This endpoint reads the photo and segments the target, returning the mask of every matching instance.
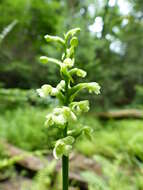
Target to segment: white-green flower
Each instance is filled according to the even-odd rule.
[[[53,112],[54,115],[63,115],[64,119],[65,117],[66,122],[70,120],[76,120],[77,119],[75,114],[73,112],[69,107],[64,106],[60,108],[55,108]]]
[[[68,67],[66,68],[70,68],[73,67],[74,63],[74,59],[68,58],[66,58],[63,62],[63,66]]]
[[[54,159],[59,159],[63,156],[65,145],[65,143],[60,140],[58,141],[57,142],[54,149],[53,150],[53,156],[56,158]]]
[[[100,94],[100,90],[101,88],[98,83],[94,82],[90,82],[92,83],[88,83],[87,86],[88,89],[90,93],[94,92],[96,94]]]
[[[80,114],[82,112],[88,112],[89,110],[89,101],[87,100],[83,101],[77,102],[72,102],[70,105],[71,108],[73,112]]]
[[[54,114],[49,114],[46,116],[46,120],[45,125],[48,126],[52,126],[54,124],[53,115]]]
[[[72,144],[73,144],[75,140],[72,136],[68,136],[64,138],[57,141],[55,145],[55,147],[53,151],[53,154],[56,159],[58,159],[62,157],[63,155],[67,156],[71,153],[72,149]]]
[[[50,126],[55,125],[53,124],[57,125],[61,125],[60,126],[66,125],[65,124],[67,121],[63,114],[61,112],[61,108],[55,108],[53,112],[49,114],[47,114],[46,119],[45,125],[49,127]]]
[[[72,101],[73,101],[75,97],[81,90],[86,89],[90,92],[88,93],[92,93],[92,92],[96,94],[99,94],[100,92],[100,88],[101,88],[98,83],[94,82],[89,82],[91,83],[80,83],[73,87],[69,90],[71,97],[70,96],[71,100]]]
[[[56,96],[58,93],[59,92],[57,88],[52,88],[52,90],[50,94],[52,96]]]
[[[39,89],[37,89],[37,91],[39,95],[39,96],[44,98],[50,95],[52,96],[56,96],[58,94],[58,90],[57,89],[52,87],[51,85],[46,84],[44,85]]]
[[[57,125],[62,125],[63,127],[64,123],[65,125],[67,121],[63,114],[53,114],[53,122]]]
[[[43,85],[40,89],[37,89],[37,91],[40,97],[46,97],[51,94],[52,90],[52,86],[47,84]]]
[[[67,122],[71,120],[75,120],[77,119],[75,114],[73,113],[71,109],[65,106],[64,106],[60,108],[55,108],[52,113],[51,113],[46,116],[47,120],[45,123],[48,127],[55,124],[60,126],[64,126]]]
[[[66,89],[65,88],[65,81],[63,80],[61,80],[59,84],[58,84],[56,88],[60,91],[64,90],[63,91]]]
[[[64,117],[68,120],[66,121],[71,120],[75,121],[77,118],[73,111],[68,107],[64,106],[63,106],[62,110]]]

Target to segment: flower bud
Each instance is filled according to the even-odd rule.
[[[47,42],[58,42],[62,44],[66,43],[65,42],[63,39],[57,36],[55,36],[45,35],[44,38],[45,38]]]
[[[66,33],[65,38],[66,42],[67,41],[71,35],[72,36],[73,36],[79,32],[80,32],[80,28],[75,28],[70,30]]]
[[[44,56],[41,56],[40,58],[40,62],[44,64],[48,63],[48,57]]]
[[[76,71],[77,76],[84,78],[87,74],[86,71],[85,71],[81,69],[77,69],[77,73]]]
[[[77,37],[73,37],[70,42],[70,45],[74,47],[77,47],[78,45],[78,38]]]

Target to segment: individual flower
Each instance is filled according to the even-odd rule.
[[[49,114],[46,116],[46,120],[45,125],[48,126],[52,126],[54,124],[53,115],[54,114]]]
[[[73,112],[80,114],[82,112],[88,112],[89,110],[89,101],[87,100],[83,101],[77,102],[72,102],[70,105],[71,108]]]
[[[72,144],[73,144],[75,140],[72,136],[67,136],[69,137],[66,137],[57,141],[55,145],[55,147],[53,151],[53,154],[56,159],[58,159],[62,157],[63,155],[68,156],[71,152],[72,148]]]
[[[47,119],[45,123],[48,127],[55,124],[60,126],[62,127],[70,120],[75,120],[77,119],[75,114],[73,113],[71,109],[65,106],[64,106],[60,108],[55,108],[52,113],[48,114],[46,117]]]
[[[72,120],[75,121],[77,119],[75,114],[74,113],[69,107],[63,106],[63,113],[64,117],[68,120]]]
[[[56,96],[58,94],[58,90],[57,89],[52,87],[51,85],[46,84],[44,85],[39,89],[37,89],[37,91],[39,95],[39,96],[44,98],[50,95],[52,96]]]
[[[63,64],[62,65],[68,68],[69,68],[73,67],[74,63],[74,59],[68,58],[66,58],[63,62]]]
[[[51,95],[52,91],[52,86],[47,84],[43,85],[40,89],[37,89],[37,91],[40,97],[48,97],[46,96]]]
[[[101,88],[98,83],[94,82],[90,82],[92,83],[87,83],[87,87],[89,91],[89,93],[95,92],[93,93],[97,94],[100,94],[100,88]]]
[[[64,91],[65,89],[65,81],[63,80],[61,80],[59,84],[58,84],[56,88],[60,91]]]

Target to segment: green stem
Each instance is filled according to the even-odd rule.
[[[67,156],[63,156],[62,159],[62,178],[63,182],[62,180],[63,186],[63,190],[68,190],[69,182],[69,175],[68,177],[69,173],[69,157]],[[69,102],[69,97],[68,92],[69,94],[68,90],[69,92],[68,85],[68,78],[65,77],[64,79],[65,81],[65,100],[64,105],[67,106],[68,106]],[[67,136],[68,123],[67,123],[64,129],[63,134],[64,137],[68,137]],[[67,43],[66,41],[65,46],[65,54],[66,56]]]
[[[68,179],[68,175],[69,163],[69,158],[65,156],[63,156],[62,159],[62,165],[63,179],[63,190],[68,190],[69,183]]]
[[[69,175],[68,177],[69,169],[69,157],[65,156],[63,156],[62,159],[62,171],[63,185],[63,190],[68,190],[69,182]],[[65,79],[66,86],[65,89],[65,106],[68,106],[69,102],[68,93],[68,80]],[[67,135],[68,123],[67,123],[63,132],[63,136],[66,137]]]
[[[68,190],[69,181],[68,178],[69,162],[69,158],[67,156],[63,156],[62,159],[62,171],[63,185],[63,190]],[[67,124],[64,130],[64,137],[68,136],[67,135]]]

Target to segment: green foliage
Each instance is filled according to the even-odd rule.
[[[40,46],[42,43],[42,38],[48,30],[49,33],[55,33],[58,29],[58,27],[61,22],[61,17],[57,16],[60,14],[62,15],[61,4],[58,0],[51,1],[37,0],[20,0],[22,1],[16,0],[13,1],[9,0],[4,0],[6,1],[1,1],[0,6],[1,17],[0,18],[0,31],[2,31],[5,26],[9,25],[13,21],[17,19],[18,23],[13,30],[10,35],[6,36],[5,41],[1,44],[0,63],[1,67],[0,68],[0,79],[6,87],[18,87],[25,88],[36,87],[48,78],[47,76],[47,72],[45,72],[45,67],[38,64],[34,64],[37,62],[36,57],[41,51]],[[51,71],[48,71],[48,75],[50,75]],[[39,76],[39,69],[41,73]]]
[[[0,124],[1,122],[0,128],[1,134],[0,132],[0,137],[6,139],[11,143],[24,149],[29,151],[41,149],[42,150],[50,148],[52,139],[50,134],[52,131],[53,137],[55,132],[57,135],[57,131],[53,129],[48,131],[49,136],[47,135],[45,130],[40,127],[41,126],[42,126],[45,119],[43,115],[43,114],[47,112],[40,108],[36,110],[32,107],[23,107],[23,109],[18,108],[13,110],[14,111],[5,111],[0,117]]]
[[[139,187],[136,183],[136,174],[135,172],[134,177],[129,177],[128,168],[122,168],[121,164],[120,166],[121,159],[120,161],[120,157],[116,160],[112,162],[107,160],[104,157],[98,156],[94,158],[101,164],[103,168],[102,173],[102,177],[92,172],[88,171],[82,172],[81,174],[88,183],[89,185],[89,190],[115,190],[113,189],[122,190],[130,189],[133,190],[139,188]],[[140,176],[142,176],[141,174],[140,172]],[[108,176],[107,178],[105,177]]]
[[[45,99],[40,99],[38,95],[36,93],[35,95],[35,90],[31,90],[17,89],[7,89],[1,88],[0,91],[0,110],[7,109],[13,109],[17,108],[21,106],[36,105],[40,107],[46,106],[50,107],[52,105],[57,104],[55,99],[53,99],[49,97]]]
[[[138,84],[135,88],[136,92],[135,98],[132,104],[134,104],[132,105],[140,108],[142,108],[143,106],[143,86],[139,85]]]
[[[103,171],[104,175],[101,177],[94,173],[90,173],[90,171],[83,171],[86,173],[82,175],[88,180],[89,186],[92,189],[98,188],[98,185],[102,187],[103,190],[107,188],[120,190],[121,189],[125,190],[130,188],[137,189],[143,189],[142,178],[142,173],[143,151],[142,152],[143,143],[142,138],[143,140],[142,120],[127,120],[117,121],[99,122],[93,115],[95,114],[90,114],[81,116],[77,123],[73,123],[71,127],[71,131],[75,129],[75,127],[86,125],[90,126],[93,130],[92,135],[92,140],[89,140],[83,136],[78,138],[75,144],[76,151],[88,156],[93,157],[101,166],[104,170]],[[25,107],[23,108],[15,109],[8,111],[1,112],[0,119],[0,138],[5,138],[9,142],[23,149],[36,152],[38,149],[41,153],[50,151],[53,147],[53,143],[55,139],[59,139],[61,136],[60,132],[56,128],[52,127],[45,129],[41,127],[43,124],[45,119],[44,115],[51,110],[29,107]],[[32,185],[36,188],[36,183],[40,184],[45,187],[52,188],[47,186],[49,184],[53,181],[53,173],[47,174],[50,170],[45,168],[45,172],[40,171],[45,173],[44,177],[36,177]],[[3,177],[11,176],[14,171],[13,167],[14,162],[10,162],[13,164],[3,168],[2,173],[3,174],[0,178],[3,179]],[[3,163],[5,159],[9,159],[7,154],[3,147],[0,147],[1,152],[0,159]],[[54,178],[55,180],[53,189],[57,189],[57,187],[61,186],[61,177],[58,181],[58,173]],[[49,183],[46,183],[46,178],[48,178]],[[43,174],[41,175],[37,174],[37,176],[43,176]]]
[[[52,178],[54,178],[54,173],[56,165],[56,163],[57,162],[53,161],[52,162],[48,164],[48,166],[43,169],[37,173],[37,174],[34,179],[31,187],[30,190],[37,190],[41,189],[42,190],[46,190],[51,187],[53,180]]]

